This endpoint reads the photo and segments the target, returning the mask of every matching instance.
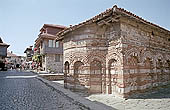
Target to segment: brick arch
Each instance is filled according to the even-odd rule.
[[[108,81],[107,79],[108,90],[108,94],[112,94],[112,93],[116,92],[116,87],[118,75],[116,71],[117,71],[117,65],[120,65],[116,62],[119,62],[118,59],[116,59],[112,57],[113,58],[109,60],[108,63],[108,76],[107,77]]]
[[[74,74],[80,74],[80,71],[83,70],[82,65],[83,67],[84,63],[80,61],[76,61],[74,64]]]
[[[83,85],[80,83],[82,83],[81,78],[81,74],[83,74],[83,72],[84,68],[83,70],[84,63],[80,61],[76,61],[74,64],[74,75],[73,73],[74,79],[74,89],[79,89],[78,85],[79,86]]]
[[[69,73],[69,68],[70,64],[69,61],[65,61],[64,65],[64,69],[65,71],[63,72]]]
[[[70,64],[70,59],[68,58],[64,58],[64,62],[63,60],[64,64],[67,62]]]
[[[145,63],[150,63],[150,67],[152,65],[155,66],[154,54],[149,51],[144,51],[144,52],[141,57],[141,61],[146,67],[147,64]],[[153,64],[151,64],[151,63],[152,63]]]
[[[170,69],[170,55],[166,55],[168,54],[164,55],[165,59],[165,66]]]
[[[109,62],[113,59],[115,59],[118,63],[118,65],[122,65],[123,64],[123,60],[120,55],[116,54],[117,53],[114,53],[107,55],[109,57],[106,57],[106,68],[110,67],[109,66]]]
[[[136,59],[137,57],[138,62],[141,62],[141,58],[140,55],[141,57],[140,51],[136,48],[131,48],[131,49],[125,52],[125,61],[127,66],[128,64],[128,59],[130,59],[133,55]]]
[[[87,62],[89,66],[90,64],[93,60],[95,60],[100,61],[102,65],[102,68],[105,68],[106,66],[105,62],[107,61],[105,59],[107,58],[103,55],[97,54],[89,54],[87,57]]]
[[[152,59],[153,61],[154,59],[154,54],[149,51],[145,51],[142,56],[141,58],[141,62],[143,62],[148,58]]]
[[[86,54],[85,54],[81,52],[74,52],[76,53],[72,53],[70,56],[72,57],[69,58],[70,62],[71,65],[74,66],[75,62],[80,61],[84,63],[85,66],[87,62],[87,59]]]
[[[163,65],[164,61],[165,63],[165,59],[162,54],[158,53],[159,54],[156,54],[154,59],[155,63],[158,63],[160,59]]]
[[[159,59],[164,59],[163,55],[159,53],[155,55],[155,60],[157,61]]]
[[[163,55],[165,56],[165,60],[170,60],[170,55]]]
[[[68,57],[64,57],[64,62],[63,60],[64,63],[67,62],[70,64],[70,59]]]
[[[64,66],[64,88],[67,88],[67,76],[70,72],[70,65],[68,61],[65,61]]]
[[[165,59],[163,55],[161,53],[157,53],[155,56],[154,61],[155,62],[154,66],[158,68],[162,68],[163,65],[164,67],[165,63]]]
[[[103,89],[102,84],[102,66],[101,61],[97,60],[98,59],[93,59],[90,64],[90,92],[93,93],[102,93]]]

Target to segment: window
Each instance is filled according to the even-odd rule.
[[[56,55],[55,56],[55,60],[56,62],[60,62],[60,55],[58,54]]]
[[[56,41],[56,47],[59,47],[59,43],[60,42]]]
[[[55,40],[53,40],[53,47],[55,47]]]
[[[152,36],[154,36],[154,32],[152,30]]]
[[[57,42],[54,40],[49,40],[49,47],[59,47],[59,42]]]
[[[53,40],[49,40],[48,45],[49,43],[49,47],[53,47]]]
[[[170,38],[168,38],[168,41],[170,41]]]

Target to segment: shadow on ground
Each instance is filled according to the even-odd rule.
[[[150,89],[146,91],[144,92],[146,93],[139,93],[135,95],[133,95],[130,97],[128,98],[131,99],[161,99],[170,98],[170,84],[167,85],[158,87],[152,88],[154,89]]]

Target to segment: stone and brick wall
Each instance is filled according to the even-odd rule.
[[[64,83],[66,88],[70,88],[76,90],[86,91],[86,90],[90,93],[100,93],[115,94],[122,97],[127,97],[133,93],[142,91],[151,88],[169,83],[170,79],[170,40],[169,42],[170,35],[166,32],[160,28],[144,23],[139,20],[130,17],[119,15],[115,17],[120,19],[111,18],[115,16],[119,13],[114,14],[116,15],[107,16],[103,16],[103,18],[98,21],[88,23],[83,25],[78,28],[75,28],[76,26],[71,27],[71,31],[65,34],[64,35],[63,44],[64,54],[63,58],[64,64]],[[123,14],[129,13],[125,11]],[[94,18],[91,20],[95,21]]]
[[[105,92],[105,66],[105,56],[107,48],[106,47],[106,42],[105,38],[96,32],[102,32],[102,31],[97,30],[101,28],[97,28],[95,24],[93,24],[86,27],[81,28],[73,33],[70,33],[64,40],[64,54],[65,72],[67,77],[66,77],[65,81],[67,88],[71,88],[77,90],[88,90],[89,92],[100,93]],[[67,64],[69,65],[69,72],[67,69],[66,63]],[[98,62],[97,66],[94,62]]]
[[[67,88],[71,88],[77,90],[86,90],[90,93],[115,93],[119,94],[120,93],[118,92],[123,93],[123,89],[122,91],[121,87],[123,84],[122,76],[123,72],[122,70],[123,66],[123,57],[121,52],[121,48],[122,48],[120,44],[121,43],[120,36],[120,25],[119,23],[115,23],[109,27],[104,27],[106,26],[101,27],[95,24],[92,24],[84,27],[75,31],[64,38],[64,52],[65,74],[65,85]],[[69,64],[69,67],[65,66]]]
[[[128,24],[122,20],[121,27],[121,34],[123,46],[123,55],[124,53],[123,62],[123,73],[124,91],[125,95],[127,95],[140,91],[158,86],[160,86],[168,83],[170,79],[170,68],[169,64],[170,54],[169,48],[170,50],[170,43],[167,38],[170,37],[162,33],[158,31],[160,30],[156,30],[150,27],[149,28],[145,25],[138,23],[133,22],[135,21],[129,21],[128,19],[129,23]]]

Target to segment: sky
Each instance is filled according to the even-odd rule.
[[[31,45],[34,45],[35,40],[38,36],[40,28],[45,24],[55,24],[67,26],[77,24],[90,18],[104,11],[109,8],[112,8],[116,4],[119,8],[123,8],[145,19],[150,22],[157,24],[166,29],[170,30],[170,0],[0,0],[0,36],[4,42],[10,44],[9,50],[18,55],[24,55],[24,50]]]

